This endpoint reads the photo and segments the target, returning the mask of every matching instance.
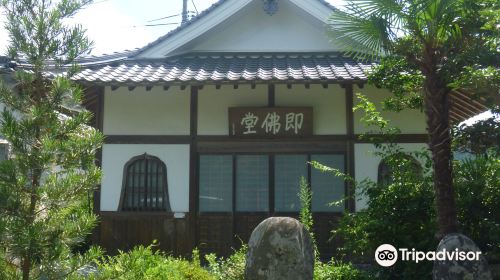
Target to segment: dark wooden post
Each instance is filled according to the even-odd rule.
[[[198,175],[198,157],[197,153],[198,115],[198,86],[191,86],[190,103],[190,160],[189,169],[190,167],[189,176],[189,203],[188,228],[187,226],[190,252],[196,245],[197,239],[197,223],[198,205],[197,201],[199,192]],[[181,235],[179,239],[183,238]],[[182,252],[185,253],[190,253],[188,252]]]
[[[354,103],[353,84],[345,84],[343,87],[345,88],[346,114],[346,126],[348,143],[347,144],[347,148],[346,173],[350,175],[353,179],[355,175],[355,164],[354,145],[355,141],[354,126],[354,114],[353,109]],[[347,200],[346,210],[350,212],[355,212],[355,192],[353,183],[349,182],[346,185],[346,193],[349,197],[348,202]]]
[[[103,133],[103,124],[104,102],[104,87],[91,87],[89,88],[85,87],[85,93],[83,103],[86,109],[93,113],[93,122],[91,125],[102,133]],[[101,184],[98,184],[92,195],[93,203],[93,213],[99,216],[100,212],[100,202]],[[98,222],[97,226],[93,229],[92,234],[92,244],[100,244],[100,230],[101,232],[100,222]],[[102,148],[97,150],[96,155],[95,163],[98,167],[102,167]]]

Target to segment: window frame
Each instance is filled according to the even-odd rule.
[[[195,199],[196,199],[196,213],[199,215],[237,215],[241,214],[250,215],[255,215],[264,214],[289,216],[298,215],[300,210],[296,212],[287,212],[275,211],[275,155],[306,155],[308,163],[311,161],[311,155],[341,155],[343,158],[343,167],[344,171],[348,170],[347,152],[341,151],[328,151],[324,152],[318,151],[302,151],[273,152],[202,152],[198,153],[197,162],[197,173],[196,180],[197,191]],[[201,211],[200,206],[199,194],[200,180],[199,171],[200,173],[200,156],[204,156],[217,155],[232,155],[232,168],[233,172],[232,181],[232,208],[231,212]],[[237,165],[236,161],[238,155],[263,155],[268,156],[269,163],[268,165],[269,169],[268,180],[269,178],[268,189],[269,211],[236,211],[236,191]],[[347,200],[345,200],[343,211],[326,212],[322,211],[315,212],[312,214],[327,215],[334,214],[335,215],[349,212],[349,205]],[[306,179],[310,190],[312,190],[311,181],[312,167],[308,164],[307,171],[307,175]],[[348,184],[344,180],[344,194],[346,198],[348,195]]]
[[[168,185],[168,173],[166,165],[161,159],[156,156],[150,155],[144,152],[144,154],[135,156],[128,160],[125,164],[123,168],[122,186],[121,188],[120,201],[118,207],[118,212],[143,213],[151,212],[156,213],[170,213],[172,212],[170,203]],[[161,172],[162,182],[161,186],[162,201],[165,201],[164,209],[155,209],[143,205],[136,208],[128,209],[124,209],[126,196],[126,192],[128,180],[128,171],[130,166],[136,163],[141,160],[146,161],[145,170],[145,176],[147,173],[147,161],[153,161],[162,168],[163,172]],[[147,187],[144,188],[147,190]]]
[[[386,179],[391,177],[393,172],[390,167],[387,163],[389,157],[385,157],[380,160],[380,161],[377,167],[377,185],[382,185],[386,186],[391,184],[392,182]],[[400,156],[405,158],[410,161],[414,166],[415,167],[419,177],[423,177],[423,168],[421,162],[416,159],[413,155],[404,153],[401,153],[401,155],[397,155],[395,156]]]
[[[0,153],[0,161],[8,160],[9,159],[10,147],[9,142],[8,142],[4,140],[0,140],[0,149],[4,149]]]

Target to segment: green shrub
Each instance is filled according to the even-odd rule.
[[[299,183],[299,191],[298,196],[300,201],[300,205],[299,220],[303,225],[305,229],[310,233],[311,241],[313,246],[314,256],[316,260],[319,260],[320,253],[319,252],[316,240],[313,229],[314,223],[311,207],[312,196],[312,192],[310,187],[305,177],[301,177]]]
[[[326,263],[316,262],[314,270],[314,280],[365,280],[374,279],[368,273],[358,269],[351,264],[348,264],[331,261],[332,262]]]
[[[340,221],[339,228],[333,232],[335,236],[340,236],[345,241],[344,247],[339,249],[345,255],[349,255],[356,262],[373,262],[373,253],[378,246],[386,243],[391,244],[398,248],[414,248],[420,251],[434,251],[439,241],[435,238],[436,228],[436,219],[432,178],[427,165],[422,175],[417,176],[411,161],[407,161],[405,156],[399,151],[394,154],[392,150],[386,154],[386,161],[393,172],[388,184],[383,185],[368,181],[364,181],[358,185],[368,198],[368,208],[359,212],[346,214]],[[500,230],[500,217],[498,213],[498,201],[500,201],[500,159],[493,155],[489,154],[454,163],[454,182],[457,198],[458,219],[463,233],[472,238],[491,262],[498,262],[500,255],[500,238],[498,234]],[[393,267],[383,268],[375,265],[379,277],[389,279],[430,279],[433,262],[422,262],[418,264],[411,262],[397,262]]]
[[[344,246],[341,250],[342,254],[351,256],[355,262],[372,262],[375,250],[380,244],[391,244],[398,248],[414,248],[420,251],[434,251],[438,243],[434,236],[436,229],[434,206],[434,193],[432,183],[432,179],[428,174],[427,167],[421,172],[415,172],[415,165],[408,155],[399,150],[391,149],[385,151],[382,156],[392,172],[388,181],[384,185],[369,181],[361,182],[358,186],[368,199],[368,207],[360,212],[347,214],[342,218],[338,229],[334,231],[334,235],[339,236],[345,241]],[[390,268],[375,267],[380,278],[395,279],[429,279],[432,266],[432,262],[424,262],[417,264],[410,262],[398,262]],[[425,156],[420,153],[416,153],[411,156],[420,157]]]
[[[246,259],[247,245],[243,245],[241,249],[237,250],[234,254],[227,258],[217,258],[215,254],[210,254],[205,256],[208,263],[208,269],[214,278],[218,280],[244,280],[245,261]],[[371,279],[368,273],[355,268],[352,264],[348,264],[332,261],[328,263],[323,263],[316,259],[314,270],[314,280],[367,280]]]
[[[500,200],[500,158],[494,153],[488,153],[474,158],[455,163],[454,167],[455,177],[454,185],[457,196],[457,200],[458,218],[462,231],[476,243],[490,262],[500,263],[500,214],[498,210],[498,204]]]
[[[137,279],[157,279],[180,280],[215,280],[215,278],[196,261],[191,262],[181,258],[176,258],[165,255],[158,251],[154,252],[151,246],[147,247],[139,246],[128,252],[120,252],[118,256],[107,257],[102,260],[97,262],[97,273],[90,275],[89,279],[101,280],[108,279],[136,280]]]
[[[205,256],[208,263],[209,270],[214,277],[218,280],[244,280],[244,275],[246,259],[247,245],[243,245],[239,250],[235,251],[235,253],[226,259],[222,258],[217,258],[215,254],[209,254]]]
[[[22,277],[21,276],[15,264],[13,262],[15,261],[5,257],[5,253],[4,248],[0,248],[0,279],[5,280],[15,279],[19,279]]]

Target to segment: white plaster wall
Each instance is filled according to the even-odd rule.
[[[284,85],[276,85],[275,102],[277,106],[308,106],[313,107],[313,134],[317,135],[340,134],[346,134],[346,117],[345,94],[345,90],[337,85],[331,85],[326,89],[319,85],[311,85],[308,90],[302,85],[294,85],[290,90]]]
[[[102,211],[117,211],[119,203],[122,185],[123,167],[132,157],[146,153],[153,155],[159,158],[166,164],[167,170],[168,190],[171,208],[175,212],[189,212],[189,145],[170,144],[166,145],[121,144],[104,144],[102,151],[103,160],[102,164],[103,176],[101,188],[101,204],[100,206]]]
[[[368,97],[370,101],[374,102],[378,110],[382,112],[382,116],[390,121],[389,125],[401,129],[401,133],[412,134],[417,134],[426,133],[425,114],[419,110],[406,109],[400,112],[381,111],[382,106],[381,102],[392,95],[389,91],[366,85],[362,90],[354,86],[354,93],[361,93]],[[355,133],[359,134],[370,131],[377,131],[378,127],[367,127],[359,121],[363,115],[363,111],[357,110],[354,115],[355,120],[354,125]],[[357,98],[354,96],[355,103],[357,103]]]
[[[378,166],[382,158],[376,155],[375,156],[376,149],[373,144],[354,144],[355,164],[355,180],[359,182],[367,178],[376,182],[378,175]],[[398,145],[400,145],[403,149],[403,150],[408,152],[415,151],[420,151],[428,146],[423,143],[402,143]],[[357,193],[356,200],[356,211],[366,208],[367,204],[367,198]]]
[[[168,90],[164,90],[163,87],[153,87],[151,91],[146,91],[144,87],[139,87],[131,91],[126,87],[121,87],[114,91],[107,87],[105,89],[103,130],[105,135],[189,135],[190,131],[190,97],[189,90],[180,90],[179,87],[172,87]]]
[[[185,48],[182,48],[182,52],[188,51],[211,52],[221,52],[225,51],[234,52],[283,52],[326,51],[334,51],[339,50],[331,44],[326,32],[326,27],[324,23],[306,13],[289,1],[278,1],[279,8],[276,14],[271,16],[264,12],[262,1],[254,1],[246,7],[226,20],[214,29],[200,37]]]
[[[215,89],[215,86],[206,86],[198,93],[198,135],[229,135],[228,107],[232,107],[257,106],[255,107],[267,106],[268,98],[266,85],[258,85],[252,90],[250,85],[240,85],[238,89],[234,89],[232,85],[224,85],[219,89]]]

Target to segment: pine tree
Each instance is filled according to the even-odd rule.
[[[0,4],[7,17],[6,28],[10,35],[9,58],[22,63],[15,71],[15,85],[0,84],[0,102],[6,106],[0,116],[0,132],[10,145],[10,154],[8,159],[0,163],[0,224],[3,228],[0,234],[0,261],[5,263],[1,267],[10,267],[12,274],[23,279],[38,279],[42,276],[49,279],[63,279],[95,254],[97,250],[90,250],[87,255],[82,256],[75,253],[75,248],[86,239],[95,225],[96,217],[91,210],[88,196],[100,181],[101,171],[95,164],[95,154],[102,144],[103,137],[98,131],[87,125],[92,117],[90,113],[82,108],[83,89],[71,81],[70,77],[77,69],[75,60],[88,53],[93,43],[87,39],[81,26],[67,26],[67,20],[83,7],[89,4],[91,0],[62,0],[55,2],[48,0],[0,0]]]

